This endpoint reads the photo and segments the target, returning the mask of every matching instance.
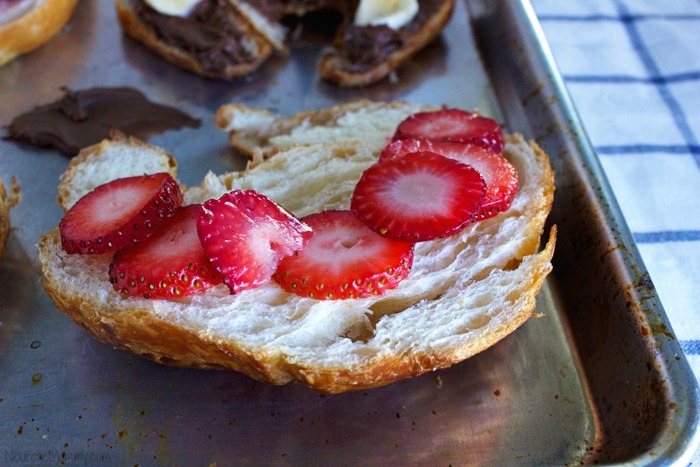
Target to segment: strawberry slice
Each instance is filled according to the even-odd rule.
[[[142,296],[146,298],[178,298],[203,291],[221,282],[220,276],[205,255],[197,233],[197,223],[202,207],[196,204],[183,207],[157,232],[146,240],[119,250],[115,253],[109,269],[110,280],[114,288],[124,296]]]
[[[382,162],[397,157],[402,157],[410,153],[423,152],[432,152],[440,154],[438,151],[434,150],[434,144],[430,141],[426,139],[400,139],[392,142],[385,147],[380,154],[377,162]],[[441,154],[447,157],[450,155]],[[453,143],[456,144],[463,144],[461,143]]]
[[[283,208],[268,198],[252,190],[244,191],[237,190],[224,194],[220,199],[206,201],[197,226],[199,236],[207,256],[222,276],[224,282],[233,293],[260,286],[269,282],[281,259],[294,254],[304,247],[313,234],[309,227]]]
[[[497,154],[501,153],[505,145],[502,129],[495,120],[481,116],[477,113],[454,109],[445,109],[437,111],[416,113],[401,122],[397,128],[393,140],[406,139],[424,139],[434,141],[450,141],[477,145]]]
[[[373,165],[364,172],[357,184],[351,200],[351,210],[362,221],[379,234],[397,240],[415,242],[450,236],[475,219],[480,210],[486,189],[484,180],[475,169],[465,164],[432,152],[419,152],[386,160]]]
[[[183,198],[178,184],[167,172],[149,175],[117,179],[99,186],[76,202],[67,212],[59,225],[63,249],[68,253],[99,254],[115,250],[148,238],[162,225],[165,220],[173,215],[182,203]]]
[[[379,162],[396,157],[401,157],[414,152],[426,151],[433,152],[469,165],[476,169],[483,176],[487,188],[482,207],[478,215],[479,220],[492,217],[509,208],[519,187],[517,171],[506,158],[474,145],[449,142],[434,142],[423,140],[406,140],[398,140],[390,144],[384,149],[379,158]]]
[[[372,231],[349,211],[326,211],[306,216],[301,220],[313,229],[314,235],[305,248],[298,255],[288,256],[281,261],[274,278],[284,290],[301,296],[324,300],[333,299],[364,298],[373,295],[382,295],[388,290],[395,288],[409,273],[413,260],[413,244],[404,242],[400,242],[385,238]]]

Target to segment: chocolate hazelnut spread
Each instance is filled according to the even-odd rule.
[[[141,20],[152,28],[159,39],[170,46],[180,49],[197,57],[203,69],[209,73],[216,74],[221,72],[230,65],[254,62],[256,58],[252,52],[246,48],[245,43],[246,34],[242,31],[237,18],[231,14],[227,0],[203,0],[197,4],[186,18],[161,14],[149,6],[142,0],[135,0],[134,5],[134,10]]]
[[[353,71],[362,71],[381,63],[384,59],[403,45],[405,39],[401,32],[384,25],[376,26],[360,26],[346,23],[339,38],[336,42],[337,48],[349,62],[347,69]]]
[[[354,24],[351,15],[346,16],[344,23],[335,44],[336,50],[345,57],[347,62],[346,69],[352,72],[360,72],[371,68],[381,63],[390,55],[401,47],[424,28],[426,24],[444,4],[448,0],[419,0],[419,10],[416,16],[404,26],[398,29],[393,29],[387,26],[358,26]]]
[[[112,128],[145,140],[149,134],[185,127],[197,128],[201,125],[200,121],[175,108],[151,102],[140,91],[125,87],[114,88],[92,88],[78,91],[64,90],[64,96],[55,102],[39,106],[14,118],[3,138],[22,142],[41,147],[51,147],[71,156],[76,154],[83,148],[97,143],[108,136]]]
[[[428,22],[444,5],[449,0],[419,0],[419,10],[415,17],[403,27],[396,29],[383,25],[357,26],[354,22],[355,11],[358,5],[358,0],[262,0],[255,5],[267,17],[281,20],[282,16],[326,9],[336,10],[344,16],[343,23],[336,37],[334,44],[336,51],[345,58],[345,69],[350,72],[362,72],[372,68],[384,62],[391,54],[405,46],[413,37],[421,32]]]
[[[343,14],[347,13],[354,12],[357,7],[359,0],[260,0],[255,3],[256,8],[271,18],[278,19],[285,15],[302,15],[308,12],[329,9],[336,10]]]

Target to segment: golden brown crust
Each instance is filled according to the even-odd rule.
[[[304,382],[318,391],[326,393],[339,393],[383,386],[399,380],[418,376],[428,372],[446,368],[463,361],[491,347],[506,337],[527,321],[531,317],[536,304],[536,296],[552,268],[550,262],[554,254],[557,231],[555,225],[550,230],[548,243],[537,256],[537,265],[533,270],[526,293],[519,297],[517,309],[511,311],[503,325],[494,329],[490,327],[472,331],[474,333],[464,345],[451,348],[449,352],[419,352],[397,355],[377,361],[373,360],[360,367],[353,367],[350,372],[346,367],[334,370],[312,368],[291,368],[295,378]]]
[[[358,100],[320,109],[303,111],[287,117],[278,117],[263,109],[236,103],[223,105],[216,112],[214,120],[220,130],[229,131],[229,143],[234,149],[258,162],[267,158],[275,151],[270,142],[272,138],[290,134],[295,129],[305,126],[332,126],[342,117],[348,114],[362,110],[398,109],[406,106],[406,101],[376,102],[365,99]],[[248,121],[253,120],[260,122],[259,126],[251,128],[244,124],[240,124],[238,120]],[[428,106],[419,106],[424,109],[433,109]]]
[[[185,328],[168,322],[158,317],[151,308],[140,309],[132,307],[112,306],[94,295],[83,298],[55,278],[54,272],[44,256],[40,255],[43,276],[42,285],[58,309],[96,338],[115,347],[126,350],[159,363],[175,366],[205,369],[222,369],[239,371],[255,379],[274,384],[284,384],[290,381],[290,377],[274,370],[273,359],[267,361],[258,354],[256,358],[239,347],[227,342],[218,340],[211,336],[199,335]],[[61,243],[58,227],[39,238],[39,251],[47,252]],[[262,364],[258,359],[264,361],[267,365]],[[106,258],[105,267],[109,264]]]
[[[10,229],[10,221],[9,217],[10,209],[16,205],[21,200],[20,187],[16,178],[13,176],[11,181],[9,193],[6,190],[2,180],[0,180],[0,258],[2,258],[9,235]]]
[[[166,162],[163,167],[163,171],[166,171],[176,178],[178,165],[174,157],[160,148],[146,143],[135,137],[126,135],[117,130],[110,131],[110,138],[83,149],[75,156],[71,159],[66,170],[60,177],[60,183],[58,187],[57,201],[66,212],[70,208],[74,193],[75,180],[79,175],[79,171],[82,166],[99,157],[112,142],[116,142],[127,148],[132,148],[136,151],[143,149],[155,150],[164,156]]]
[[[42,285],[59,310],[72,319],[89,333],[104,342],[162,364],[203,369],[234,370],[245,374],[256,380],[277,385],[285,384],[295,378],[322,393],[338,393],[382,386],[390,383],[454,365],[496,344],[524,323],[531,315],[536,303],[536,296],[550,270],[556,239],[556,227],[552,227],[547,245],[539,254],[525,294],[518,298],[517,310],[512,311],[503,325],[495,329],[489,328],[475,330],[464,346],[456,346],[443,353],[419,351],[418,352],[372,359],[354,367],[324,368],[297,366],[284,361],[278,356],[240,347],[234,342],[229,342],[198,334],[157,317],[151,309],[130,309],[106,305],[96,297],[91,296],[92,300],[81,299],[55,281],[50,267],[42,260],[43,279]],[[40,238],[39,250],[50,250],[50,243],[60,243],[58,228]]]
[[[437,37],[451,17],[454,6],[454,0],[444,3],[438,12],[432,16],[423,28],[418,33],[410,37],[405,46],[390,54],[386,59],[376,66],[361,72],[355,72],[347,71],[345,62],[337,50],[326,53],[318,63],[318,70],[321,77],[337,84],[342,87],[356,87],[368,85],[384,78],[431,42]]]
[[[544,226],[551,209],[553,203],[555,188],[555,184],[554,173],[552,169],[547,155],[534,140],[528,140],[527,144],[533,152],[536,161],[535,165],[545,170],[540,176],[540,186],[543,191],[541,198],[533,201],[539,204],[536,215],[531,219],[530,224],[534,226]],[[540,238],[543,232],[540,230],[537,235],[532,235],[529,239],[529,243],[523,245],[523,251],[527,254],[532,254],[536,252],[540,245]],[[516,133],[505,136],[506,142],[512,144],[520,144],[525,143],[524,135]],[[507,150],[504,155],[508,157]]]
[[[77,0],[47,0],[13,22],[0,27],[0,67],[20,55],[31,51],[46,43],[61,30],[73,13]]]
[[[114,0],[120,25],[126,34],[139,41],[171,63],[202,76],[213,79],[231,79],[249,74],[257,69],[272,53],[272,46],[249,26],[245,19],[231,2],[231,14],[235,14],[239,21],[239,25],[246,31],[246,36],[254,48],[255,59],[250,62],[230,65],[220,72],[207,71],[196,58],[187,52],[168,45],[160,41],[153,30],[139,19],[131,5],[131,0]]]

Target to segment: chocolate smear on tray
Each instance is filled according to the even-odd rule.
[[[83,148],[95,144],[108,137],[111,130],[116,129],[122,132],[145,140],[149,135],[183,127],[199,128],[201,121],[190,116],[176,108],[151,102],[138,90],[126,87],[105,88],[107,87],[74,91],[64,88],[64,96],[55,102],[38,106],[31,110],[14,118],[3,138],[42,147],[55,148],[67,155],[74,156]]]

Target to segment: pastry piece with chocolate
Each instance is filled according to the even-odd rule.
[[[279,33],[274,24],[291,15],[300,16],[323,10],[335,10],[344,18],[331,47],[319,60],[318,69],[321,77],[342,86],[364,86],[383,79],[435,39],[451,17],[455,0],[266,0],[259,2],[248,0],[235,0],[246,14],[254,7],[261,15],[248,17],[257,30],[273,42],[279,43]]]
[[[318,65],[319,72],[322,77],[343,86],[363,86],[377,81],[387,76],[437,37],[450,18],[454,7],[454,0],[418,0],[418,9],[408,20],[405,14],[397,22],[392,15],[368,21],[360,18],[359,9],[351,16],[347,15],[336,37],[332,50],[324,54]],[[411,3],[398,0],[394,3]]]
[[[217,79],[229,79],[251,73],[259,67],[272,53],[272,46],[252,28],[233,1],[227,0],[207,0],[184,2],[175,2],[151,0],[115,0],[119,20],[122,28],[126,34],[139,41],[174,64],[208,78]],[[168,8],[173,4],[180,8]]]

